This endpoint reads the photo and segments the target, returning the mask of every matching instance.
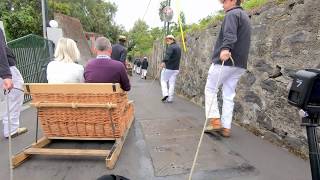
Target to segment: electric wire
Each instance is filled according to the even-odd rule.
[[[144,20],[147,13],[149,9],[150,5],[150,4],[152,0],[149,0],[149,2],[143,16],[142,20]]]

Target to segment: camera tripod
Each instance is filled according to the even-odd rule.
[[[309,150],[309,156],[311,169],[312,179],[315,180],[320,180],[320,156],[319,143],[317,135],[317,127],[320,126],[320,113],[311,113],[307,116],[302,118],[302,123],[301,125],[306,127],[307,136],[308,140]]]

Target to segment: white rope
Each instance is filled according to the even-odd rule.
[[[9,90],[5,90],[6,98],[7,111],[8,117],[8,124],[9,138],[8,136],[9,142],[9,162],[10,176],[10,180],[13,180],[13,173],[12,152],[12,146],[11,129],[11,119],[10,114],[9,97],[9,92],[10,92]]]
[[[150,84],[151,87],[152,85],[158,77],[159,79],[160,77],[160,75],[163,69],[164,68],[157,70],[157,74],[156,75]]]
[[[208,120],[208,114],[206,114],[205,122],[203,127],[202,131],[198,145],[195,155],[192,166],[188,180],[192,180],[192,177],[195,166],[198,156],[199,151],[201,146],[204,134],[204,130],[205,131]],[[219,83],[221,77],[221,73],[224,65],[224,61],[222,61],[222,64],[218,75],[218,79],[215,87],[215,90],[218,91]],[[213,101],[213,99],[210,104],[209,109],[207,112],[210,112],[212,107]]]
[[[232,62],[232,65],[235,66],[235,64],[234,60],[230,54],[230,58]]]

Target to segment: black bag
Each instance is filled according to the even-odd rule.
[[[112,175],[104,175],[98,178],[97,180],[131,180],[122,176],[116,175],[110,174]]]

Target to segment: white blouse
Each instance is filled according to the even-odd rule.
[[[67,63],[59,61],[54,60],[49,63],[47,67],[47,77],[48,83],[80,83],[84,82],[84,78],[83,76],[84,70],[83,66],[75,63]]]

